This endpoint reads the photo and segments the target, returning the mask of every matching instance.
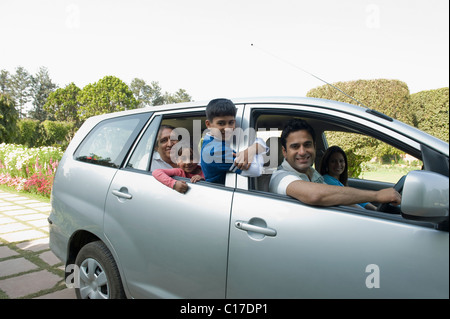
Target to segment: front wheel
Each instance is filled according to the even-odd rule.
[[[76,294],[78,299],[120,299],[125,298],[125,295],[120,276],[117,266],[111,253],[104,243],[100,241],[96,241],[85,245],[78,254],[75,262],[79,270],[79,288],[76,288]]]

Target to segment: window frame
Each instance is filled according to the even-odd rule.
[[[158,121],[158,129],[165,124],[171,124],[166,121],[169,121],[179,119],[194,119],[198,117],[202,118],[206,118],[205,107],[196,107],[191,109],[185,109],[181,112],[178,110],[163,111],[155,112],[145,125],[136,139],[127,157],[124,161],[122,169],[131,171],[137,173],[151,175],[151,164],[153,153],[152,151],[149,157],[146,170],[130,167],[128,165],[136,149],[141,141],[147,130],[155,120]],[[234,191],[236,187],[236,178],[234,173],[229,173],[227,176],[225,185],[203,181],[196,182],[196,185],[225,189]],[[238,115],[242,113],[242,107],[236,106],[238,109],[236,116],[236,127],[241,123],[241,117]],[[172,178],[190,183],[190,179],[181,177],[173,176]],[[152,143],[153,149],[156,142],[157,134],[156,134]],[[201,122],[201,128],[205,126],[205,122]],[[205,130],[201,129],[202,137]]]
[[[356,133],[372,137],[381,141],[417,158],[422,161],[422,155],[419,143],[380,124],[354,115],[334,110],[318,108],[304,105],[281,105],[271,104],[267,105],[255,104],[247,104],[244,111],[245,121],[249,127],[256,129],[260,117],[262,115],[286,116],[300,118],[311,121],[312,120],[325,123],[331,127],[337,127],[342,128],[344,132]],[[254,189],[255,181],[250,178],[242,177],[238,177],[237,186],[242,190],[261,192],[265,194],[269,192]],[[316,132],[316,144],[321,144],[326,151],[327,144],[322,132]],[[319,152],[317,152],[315,163],[316,168],[321,158]],[[387,187],[395,184],[387,183]],[[270,130],[270,127],[265,127],[266,130]],[[315,151],[322,151],[321,149]]]

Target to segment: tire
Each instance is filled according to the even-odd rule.
[[[96,241],[85,245],[79,252],[75,262],[79,270],[79,287],[76,288],[76,294],[78,299],[121,299],[125,298],[125,294],[117,266],[111,253],[104,243],[100,241]]]

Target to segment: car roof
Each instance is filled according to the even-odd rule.
[[[369,108],[331,100],[307,97],[276,97],[259,97],[237,98],[229,98],[237,105],[255,104],[264,105],[268,105],[272,104],[279,105],[295,105],[310,106],[316,108],[327,109],[354,115],[388,128],[412,139],[419,143],[423,143],[443,154],[449,156],[449,144],[420,130]],[[187,102],[157,106],[149,106],[142,108],[127,111],[105,114],[96,116],[90,119],[100,120],[113,117],[147,112],[172,111],[181,111],[193,108],[204,107],[209,103],[209,99],[200,101]]]

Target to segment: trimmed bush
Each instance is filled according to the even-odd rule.
[[[362,103],[365,106],[407,123],[412,124],[409,115],[410,96],[408,86],[403,82],[395,80],[378,79],[380,80],[362,80],[346,82],[339,82],[332,84]],[[361,171],[360,167],[362,163],[374,158],[378,158],[381,162],[381,158],[392,157],[396,161],[401,157],[399,151],[375,139],[357,134],[334,132],[331,134],[327,134],[329,145],[337,145],[343,148],[349,158],[349,177],[358,177]],[[342,93],[328,85],[324,85],[309,91],[306,96],[333,100],[358,105],[358,103]]]
[[[42,131],[41,133],[40,123],[38,120],[26,119],[22,119],[17,122],[17,128],[18,135],[16,139],[16,144],[21,144],[27,147],[32,147],[39,146],[41,143]]]
[[[449,142],[449,87],[434,90],[422,91],[411,95],[411,106],[410,121],[413,122],[414,126],[444,141]]]

